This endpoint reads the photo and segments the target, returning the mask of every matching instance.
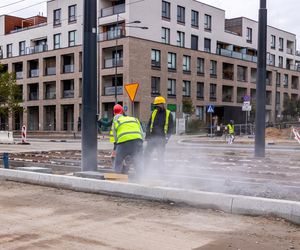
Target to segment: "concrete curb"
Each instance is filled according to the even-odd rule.
[[[41,185],[44,186],[64,188],[76,191],[115,195],[153,200],[166,201],[172,201],[195,206],[206,209],[215,209],[234,214],[262,216],[275,216],[283,218],[296,224],[300,224],[300,202],[243,196],[225,194],[181,189],[155,186],[156,187],[145,186],[137,184],[117,182],[99,180],[67,176],[38,173],[23,171],[4,169],[0,169],[0,178],[7,180]]]

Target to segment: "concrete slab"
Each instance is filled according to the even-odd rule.
[[[235,195],[197,191],[174,188],[170,188],[155,186],[147,186],[131,183],[101,180],[71,176],[56,175],[32,172],[6,169],[0,169],[0,178],[8,180],[41,185],[45,186],[65,188],[77,191],[97,193],[129,197],[141,198],[150,200],[171,201],[196,206],[202,208],[208,208],[225,211],[229,213],[238,214],[266,216],[274,216],[281,217],[299,225],[300,223],[300,202],[287,201]]]
[[[51,168],[39,167],[32,166],[30,167],[17,167],[16,170],[25,171],[35,172],[42,173],[52,173],[52,169]]]
[[[104,180],[104,174],[99,172],[93,171],[88,171],[84,172],[76,172],[75,171],[74,176],[85,178],[98,179]]]

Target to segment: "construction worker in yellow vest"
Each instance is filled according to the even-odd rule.
[[[150,164],[151,155],[155,149],[158,155],[159,164],[164,165],[164,160],[165,148],[167,143],[171,136],[173,127],[173,120],[172,115],[170,111],[166,109],[165,104],[166,106],[166,101],[164,97],[159,96],[154,99],[153,106],[154,104],[154,109],[149,120],[147,127],[146,135],[147,145],[144,152],[144,165],[147,169]]]
[[[232,120],[231,119],[228,125],[227,124],[228,136],[229,134],[228,144],[232,144],[235,138],[234,133],[235,135],[234,126],[234,121]]]
[[[114,142],[116,147],[116,157],[114,163],[114,168],[116,173],[127,174],[129,169],[123,168],[123,161],[127,156],[131,156],[134,166],[138,169],[141,165],[141,159],[143,151],[142,152],[143,146],[143,131],[139,120],[133,117],[123,115],[123,107],[117,103],[114,107],[114,116],[112,124],[112,130],[114,138]]]

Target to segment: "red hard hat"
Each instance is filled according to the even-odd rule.
[[[115,115],[119,114],[123,114],[124,110],[123,112],[123,108],[120,104],[116,104],[113,109],[113,111]]]

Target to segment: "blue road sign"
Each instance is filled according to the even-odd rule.
[[[212,105],[208,105],[207,108],[207,113],[214,113],[214,106]]]
[[[244,102],[249,102],[250,100],[250,96],[249,95],[245,95],[243,98]]]
[[[127,111],[129,109],[127,108],[129,107],[125,106],[123,107],[124,111]]]

